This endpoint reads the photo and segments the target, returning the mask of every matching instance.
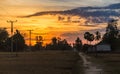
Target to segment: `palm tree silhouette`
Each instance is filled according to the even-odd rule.
[[[88,36],[88,40],[89,40],[91,46],[91,42],[94,41],[95,38],[93,34],[89,34]]]
[[[95,39],[97,42],[98,44],[98,42],[101,38],[101,33],[98,31],[95,32],[96,36]]]
[[[90,44],[91,44],[91,42],[95,39],[94,35],[88,32],[85,32],[84,37],[87,41],[87,45],[89,40]]]
[[[84,35],[84,39],[86,39],[87,40],[87,44],[88,44],[88,40],[89,36],[90,33],[89,32],[85,32]]]

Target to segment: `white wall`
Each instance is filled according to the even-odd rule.
[[[110,45],[104,44],[106,45],[97,45],[97,51],[111,51],[111,49]]]

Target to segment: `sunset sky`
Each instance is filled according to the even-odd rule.
[[[6,14],[13,15],[24,15],[31,14],[37,12],[43,11],[58,10],[64,10],[71,9],[76,7],[87,6],[103,6],[115,3],[119,3],[120,1],[120,0],[0,0],[0,7],[1,11],[0,12],[1,14],[5,14],[6,16]]]
[[[80,23],[75,23],[63,22],[59,22],[57,19],[59,15],[54,16],[50,15],[37,16],[31,17],[21,18],[16,16],[25,16],[36,13],[36,12],[47,11],[58,11],[72,9],[77,7],[90,6],[106,6],[110,4],[116,3],[120,3],[120,0],[0,0],[0,27],[6,27],[9,32],[10,30],[10,23],[5,22],[8,20],[17,20],[19,21],[14,24],[14,30],[17,29],[19,29],[20,30],[22,34],[24,34],[26,41],[28,38],[28,33],[30,32],[26,31],[31,29],[34,30],[33,33],[33,42],[34,40],[36,35],[42,35],[46,42],[50,42],[50,39],[55,36],[65,38],[70,42],[74,42],[72,41],[78,36],[82,38],[81,36],[84,32],[85,31],[89,31],[93,32],[97,30],[99,30],[103,31],[106,26],[106,23],[104,23],[101,25],[97,25],[93,27],[93,26],[90,27],[86,26],[82,26],[84,23],[86,19],[82,18]],[[73,16],[72,15],[73,19],[81,18],[78,16]],[[69,16],[63,16],[66,18]]]

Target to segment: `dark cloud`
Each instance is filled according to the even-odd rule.
[[[78,26],[82,26],[85,27],[83,26],[90,27],[98,27],[98,25],[80,25]]]
[[[120,0],[46,0],[46,1],[58,3],[64,3],[62,5],[66,4],[67,5],[71,4],[71,6],[77,6],[75,7],[84,6],[103,6],[115,3],[120,3]]]

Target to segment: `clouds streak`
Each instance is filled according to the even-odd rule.
[[[87,6],[106,6],[110,4],[116,3],[120,3],[120,0],[0,0],[0,7],[1,7],[7,10],[11,11],[15,12],[12,10],[17,10],[17,11],[19,14],[21,10],[22,12],[20,13],[24,14],[28,14],[26,13],[30,14],[41,11],[52,11],[59,10],[57,11],[63,10],[74,9],[72,8]],[[11,13],[13,12],[9,12]]]

